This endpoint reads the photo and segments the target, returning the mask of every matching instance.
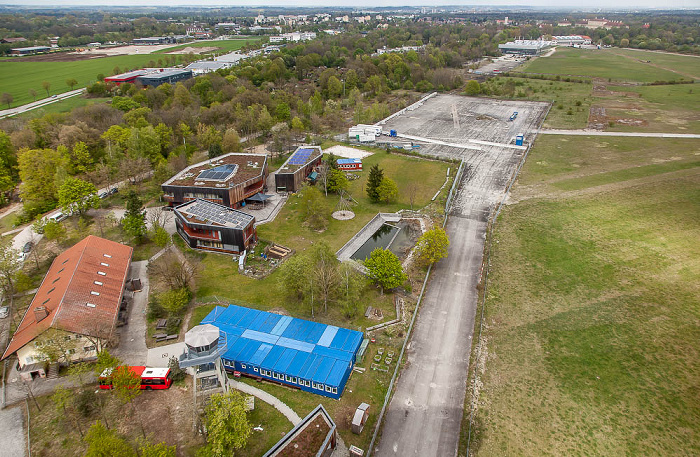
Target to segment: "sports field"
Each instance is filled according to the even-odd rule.
[[[518,70],[527,73],[536,73],[562,75],[595,77],[617,81],[652,82],[658,80],[667,81],[692,78],[679,73],[678,66],[685,65],[673,58],[673,65],[669,67],[672,71],[633,59],[629,59],[616,55],[617,49],[610,49],[594,50],[571,48],[557,48],[556,52],[548,57],[533,59]],[[686,59],[694,59],[692,56]]]
[[[534,456],[547,455],[699,455],[700,399],[700,361],[696,344],[700,336],[700,194],[700,146],[697,140],[618,138],[569,138],[541,136],[532,150],[513,192],[510,204],[501,214],[494,237],[485,316],[485,370],[479,379],[481,387],[472,448],[478,456],[513,455]]]

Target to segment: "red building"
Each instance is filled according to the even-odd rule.
[[[146,75],[148,71],[144,70],[137,70],[129,72],[103,78],[105,82],[113,82],[118,86],[123,83],[129,83],[134,84],[136,79],[140,76]]]
[[[361,171],[363,168],[362,164],[362,160],[357,158],[345,158],[337,160],[338,168],[345,171]]]

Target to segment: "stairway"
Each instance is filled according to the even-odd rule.
[[[49,366],[49,370],[47,375],[47,379],[54,379],[58,378],[59,372],[59,363],[51,363]]]

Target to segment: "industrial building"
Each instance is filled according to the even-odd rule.
[[[35,46],[31,47],[16,48],[11,50],[11,55],[16,56],[32,55],[39,53],[47,52],[51,50],[51,48],[46,46]]]
[[[194,76],[192,70],[180,69],[171,69],[167,68],[165,69],[159,69],[158,71],[150,72],[136,78],[136,82],[137,82],[145,86],[157,87],[165,83],[174,84],[180,81],[190,79]]]
[[[339,169],[345,171],[361,171],[363,168],[362,164],[362,160],[358,158],[342,158],[337,160],[337,164]]]
[[[589,36],[573,35],[567,36],[553,36],[552,38],[555,43],[560,46],[590,45],[593,42]]]
[[[275,184],[277,192],[295,192],[299,190],[307,179],[314,181],[317,175],[315,169],[321,163],[323,154],[320,146],[300,146],[288,159],[275,174]]]
[[[131,247],[105,239],[90,235],[56,257],[51,265],[4,353],[1,360],[17,352],[21,378],[26,380],[45,376],[45,360],[40,350],[41,340],[34,341],[51,328],[56,332],[55,338],[61,338],[71,361],[90,360],[97,356],[100,343],[112,335],[118,320],[133,251]]]
[[[169,37],[162,36],[160,37],[154,37],[136,38],[131,41],[135,45],[155,45],[172,43],[175,41]]]
[[[179,205],[174,209],[177,231],[190,248],[235,254],[239,254],[248,249],[249,246],[257,241],[257,236],[254,224],[255,218],[251,215],[223,205],[200,199],[196,199]]]
[[[183,203],[199,198],[233,208],[241,206],[245,199],[265,190],[265,183],[268,173],[268,165],[267,156],[263,154],[230,153],[189,166],[161,185],[164,194],[163,198],[172,206],[177,206]]]
[[[226,336],[226,350],[221,356],[225,370],[278,383],[335,399],[340,398],[352,370],[363,339],[361,332],[233,305],[226,307],[217,306],[202,320],[202,324],[213,324]]]
[[[200,61],[191,63],[185,67],[185,70],[190,70],[196,76],[216,71],[217,70],[230,68],[232,64],[227,62],[207,61]]]
[[[539,40],[517,40],[503,44],[499,44],[499,50],[504,54],[531,55],[539,55],[545,50],[553,46],[554,42]]]
[[[112,82],[118,86],[124,83],[130,83],[132,84],[136,82],[136,78],[143,75],[147,74],[149,71],[142,69],[140,70],[136,70],[120,74],[107,77],[103,78],[105,82]]]

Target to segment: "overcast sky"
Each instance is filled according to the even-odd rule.
[[[569,0],[492,0],[484,1],[472,0],[465,2],[430,0],[425,1],[413,0],[338,0],[331,2],[324,0],[272,0],[268,2],[257,0],[236,0],[232,1],[218,0],[118,0],[68,0],[60,2],[61,6],[77,5],[86,6],[104,5],[109,6],[269,6],[302,6],[309,7],[318,6],[357,7],[400,6],[432,6],[461,4],[470,5],[502,5],[525,6],[585,9],[604,8],[613,8],[617,9],[628,8],[700,8],[700,0],[617,0],[613,2],[606,0],[591,0],[584,2]],[[0,0],[0,5],[55,6],[58,2],[54,0]]]

